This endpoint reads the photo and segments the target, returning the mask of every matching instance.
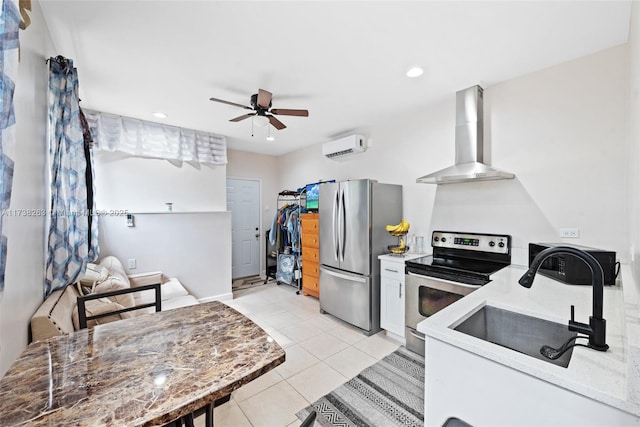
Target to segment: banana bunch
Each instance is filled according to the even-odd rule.
[[[406,235],[410,227],[410,223],[403,219],[402,219],[400,223],[396,225],[386,225],[386,230],[393,236],[399,237],[400,236]]]
[[[407,249],[405,241],[401,238],[400,240],[400,244],[397,246],[389,246],[389,251],[390,249],[391,253],[398,254],[402,254],[406,252],[408,248]]]

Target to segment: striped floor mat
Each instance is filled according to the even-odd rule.
[[[400,348],[377,363],[365,369],[358,375],[296,414],[301,421],[314,409],[317,411],[316,425],[327,426],[424,426],[424,358],[407,350],[404,346]]]

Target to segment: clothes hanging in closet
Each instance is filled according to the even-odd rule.
[[[286,204],[279,209],[274,216],[269,237],[270,244],[275,246],[277,252],[285,253],[285,248],[290,247],[293,253],[300,253],[299,240],[299,219],[300,207],[297,205],[290,205]]]

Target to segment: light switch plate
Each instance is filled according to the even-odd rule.
[[[130,258],[132,259],[128,259],[128,268],[131,269],[135,269],[136,267],[136,259],[134,258]]]

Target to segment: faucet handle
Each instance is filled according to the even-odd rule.
[[[590,336],[593,334],[593,330],[589,324],[578,322],[575,321],[575,306],[571,304],[571,319],[568,323],[568,327],[569,331],[574,331]]]

